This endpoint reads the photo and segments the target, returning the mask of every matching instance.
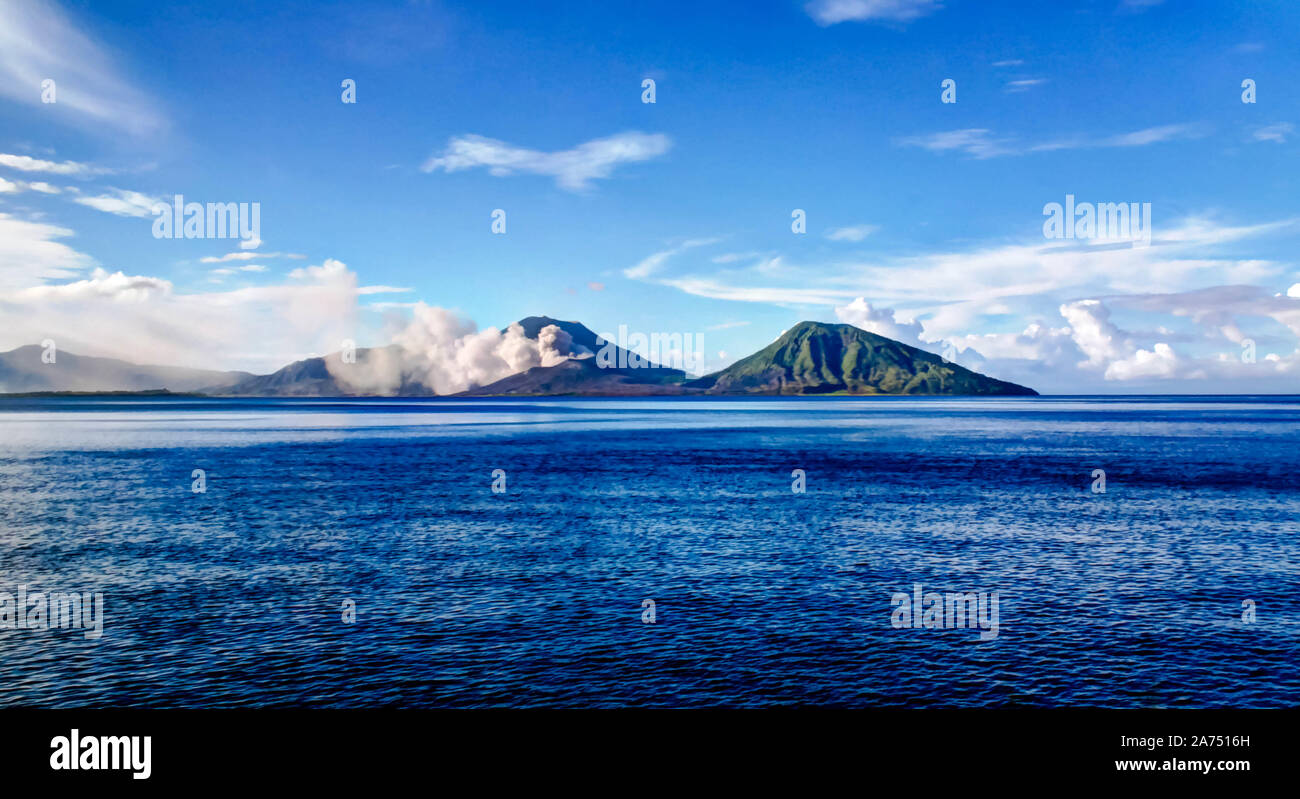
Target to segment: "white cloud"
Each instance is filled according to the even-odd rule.
[[[369,286],[363,286],[358,288],[358,294],[362,295],[366,295],[386,293],[409,293],[415,290],[411,288],[396,287],[384,285],[373,285]]]
[[[218,268],[211,270],[210,274],[221,277],[233,275],[241,272],[252,273],[260,273],[268,271],[265,265],[249,264],[236,267],[228,267]],[[220,282],[220,280],[214,279],[213,282]],[[363,293],[360,289],[357,293]]]
[[[934,152],[960,152],[979,159],[1072,149],[1135,147],[1181,139],[1198,138],[1206,133],[1201,126],[1192,124],[1174,124],[1149,128],[1115,135],[1097,136],[1078,135],[1034,144],[1022,144],[1012,137],[997,137],[988,129],[979,128],[963,129],[903,137],[895,142],[901,146],[918,147]]]
[[[923,325],[911,319],[900,319],[898,314],[891,308],[875,308],[862,297],[857,297],[850,304],[834,308],[836,315],[843,323],[917,347],[930,349],[929,345],[920,338],[923,332]]]
[[[274,252],[262,253],[251,251],[239,251],[225,254],[221,256],[208,256],[200,259],[200,263],[220,263],[244,260],[261,260],[282,257],[298,259],[305,257],[298,254]]]
[[[588,188],[592,180],[607,178],[620,164],[644,161],[666,153],[672,144],[665,134],[649,134],[631,131],[605,138],[589,141],[568,150],[547,152],[517,147],[501,141],[475,135],[453,137],[440,155],[430,157],[420,168],[425,172],[441,170],[452,172],[482,167],[496,177],[522,172],[553,177],[559,186],[571,191],[579,191]]]
[[[94,259],[68,246],[61,241],[74,235],[72,230],[39,222],[20,220],[8,214],[0,213],[0,292],[31,285],[39,280],[64,279],[74,276],[95,265]]]
[[[1082,365],[1088,367],[1103,367],[1123,357],[1127,343],[1119,330],[1110,320],[1110,310],[1099,301],[1090,299],[1060,306],[1060,313],[1070,325],[1073,339],[1087,359]]]
[[[19,302],[46,301],[59,302],[94,299],[104,299],[119,302],[136,303],[146,301],[159,295],[169,295],[172,291],[172,284],[164,279],[144,276],[128,276],[120,271],[111,274],[97,267],[89,278],[68,283],[30,287],[14,293],[10,298]]]
[[[1293,133],[1295,127],[1290,123],[1277,123],[1256,129],[1252,134],[1252,138],[1256,141],[1269,141],[1279,143],[1285,143],[1286,137]]]
[[[624,276],[633,279],[644,279],[657,272],[670,258],[687,250],[716,243],[717,239],[697,239],[687,240],[676,246],[669,249],[651,254],[635,265],[624,269],[623,272]]]
[[[936,0],[814,0],[805,6],[805,10],[819,25],[828,26],[847,21],[873,21],[906,22],[933,12],[943,7]]]
[[[862,224],[860,225],[848,226],[833,229],[826,234],[827,239],[835,241],[843,241],[860,242],[879,229],[876,225]]]
[[[140,84],[121,76],[111,57],[96,43],[77,28],[72,21],[54,3],[0,2],[0,95],[19,103],[36,107],[41,114],[56,121],[70,119],[96,131],[105,127],[136,136],[152,135],[163,130],[167,124],[151,102],[136,86]],[[47,79],[55,80],[56,103],[42,104],[42,82]]]
[[[1044,84],[1048,80],[1039,78],[1040,79],[1022,79],[1010,81],[1005,85],[1005,90],[1009,92],[1021,92],[1038,85]]]
[[[1122,7],[1126,10],[1137,12],[1146,10],[1148,8],[1162,4],[1164,0],[1122,0]]]
[[[1009,59],[1007,60],[993,62],[992,67],[999,68],[1020,66],[1026,63],[1021,59]]]
[[[0,153],[0,165],[12,169],[25,172],[37,172],[74,177],[91,177],[106,174],[111,174],[112,170],[92,166],[81,162],[69,161],[56,162],[47,160],[33,158],[29,156],[4,153]]]
[[[335,259],[326,258],[320,265],[311,265],[294,269],[289,274],[289,278],[297,280],[329,280],[349,272],[345,264]]]
[[[152,209],[155,204],[166,201],[136,191],[108,188],[109,193],[93,196],[78,196],[73,198],[74,202],[105,212],[121,216],[144,218],[153,216]]]
[[[1141,378],[1158,378],[1165,379],[1179,377],[1186,369],[1185,361],[1177,356],[1169,345],[1158,341],[1151,350],[1139,349],[1127,358],[1112,362],[1106,369],[1105,376],[1106,380],[1133,380]]]
[[[990,130],[977,128],[955,130],[929,134],[904,137],[896,142],[902,146],[913,146],[936,152],[956,151],[965,153],[979,159],[1015,154],[1016,150],[1009,147],[1010,140],[994,138]]]

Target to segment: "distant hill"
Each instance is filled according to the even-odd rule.
[[[55,363],[43,363],[42,358],[43,348],[37,345],[27,345],[0,354],[0,393],[154,391],[191,392],[215,386],[227,386],[254,376],[249,372],[222,371],[165,366],[141,365],[117,359],[78,355],[62,350],[55,351]]]
[[[397,346],[391,345],[383,348],[359,348],[355,350],[355,363],[344,365],[339,352],[293,362],[270,374],[257,376],[249,375],[247,379],[232,385],[210,387],[205,393],[233,396],[271,396],[304,397],[354,396],[367,394],[364,390],[341,381],[335,375],[347,375],[355,369],[363,372],[369,366],[384,359],[400,360]],[[395,389],[398,396],[433,396],[433,391],[408,379]],[[330,364],[335,368],[331,374]]]
[[[826,394],[830,393],[928,395],[1037,395],[1032,389],[982,375],[925,351],[846,324],[833,325],[804,321],[787,331],[769,346],[716,373],[684,383],[686,388],[700,389],[711,394]]]

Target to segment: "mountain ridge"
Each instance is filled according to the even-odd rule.
[[[503,396],[821,395],[838,394],[858,396],[889,395],[1034,396],[1035,390],[978,373],[926,351],[850,325],[804,321],[791,328],[766,347],[712,374],[690,379],[684,371],[652,363],[618,368],[609,364],[636,363],[641,359],[617,357],[625,351],[579,323],[532,315],[517,322],[528,339],[537,340],[544,329],[553,325],[569,336],[572,356],[556,364],[532,367],[490,383],[450,395],[462,397]],[[338,376],[347,374],[340,352],[294,361],[267,375],[133,364],[125,361],[59,352],[57,358],[63,369],[41,363],[41,347],[32,344],[0,354],[0,393],[93,391],[106,392],[171,391],[226,396],[326,397],[331,396],[440,396],[402,369],[387,392],[360,390]],[[402,363],[402,349],[396,345],[356,349],[354,363],[360,375]],[[610,346],[615,357],[597,358],[599,351]]]

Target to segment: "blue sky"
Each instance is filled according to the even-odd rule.
[[[341,338],[382,345],[432,307],[458,336],[537,313],[581,321],[596,331],[690,332],[701,338],[709,370],[763,347],[798,320],[844,321],[951,356],[970,367],[1056,393],[1295,391],[1300,370],[1300,280],[1296,178],[1300,8],[1293,3],[1144,2],[1000,3],[969,0],[843,0],[736,4],[337,3],[179,4],[131,3],[5,4],[0,27],[0,348],[56,338],[67,350],[149,361],[269,371],[296,357],[337,349]],[[152,202],[179,193],[189,201],[260,203],[260,247],[219,239],[154,238]],[[1151,245],[1044,238],[1044,206],[1069,195],[1084,203],[1150,203]],[[491,233],[493,209],[506,211],[506,235]],[[940,102],[943,80],[956,81],[956,103]],[[806,211],[806,233],[791,232],[792,210]],[[343,79],[356,81],[356,103],[341,102]],[[1256,103],[1242,103],[1242,80],[1256,81]],[[41,103],[44,79],[56,81],[56,102]],[[644,79],[655,80],[656,103],[642,103]]]

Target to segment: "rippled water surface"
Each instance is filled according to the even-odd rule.
[[[399,706],[408,707],[633,706],[1300,706],[1300,399],[1166,398],[355,401],[0,399],[0,591],[102,591],[106,616],[103,638],[88,641],[79,631],[0,630],[0,706]],[[918,583],[927,591],[999,592],[999,635],[987,642],[971,629],[894,629],[891,598]],[[206,493],[192,492],[192,470],[206,471]],[[806,472],[806,494],[791,492],[794,469]],[[640,620],[646,597],[656,602],[656,624]],[[492,493],[494,469],[505,470],[507,492]],[[1095,468],[1106,473],[1106,493],[1093,493]],[[357,603],[355,624],[340,618],[347,599]],[[1256,622],[1243,622],[1245,600],[1255,602]]]

